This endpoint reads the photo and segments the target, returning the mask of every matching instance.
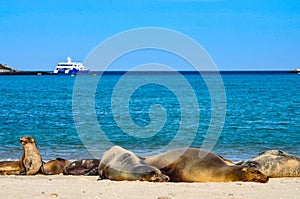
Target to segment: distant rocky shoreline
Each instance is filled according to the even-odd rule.
[[[50,72],[40,71],[14,71],[10,72],[0,72],[0,76],[7,75],[54,75],[54,74]]]
[[[0,76],[5,75],[58,75],[56,74],[55,74],[51,71],[23,71],[17,70],[4,64],[0,64]],[[221,74],[230,73],[236,73],[234,74],[243,73],[291,73],[298,74],[300,73],[300,69],[294,69],[294,70],[287,71],[289,70],[283,71],[236,71],[202,71],[202,73],[218,73],[220,72]],[[171,73],[167,71],[132,71],[130,72],[131,74],[140,73],[152,74],[161,73]],[[106,73],[117,73],[124,74],[127,72],[125,71],[106,71]],[[93,71],[93,73],[87,73],[90,74],[102,74],[105,72],[103,71]],[[182,73],[186,74],[190,73],[194,73],[196,71],[179,71]]]
[[[0,73],[5,73],[16,72],[18,71],[6,65],[2,64],[0,64]]]
[[[20,71],[12,68],[6,65],[2,64],[0,64],[0,75],[52,75],[54,74],[50,72],[40,71]]]

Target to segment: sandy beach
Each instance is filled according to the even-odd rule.
[[[97,181],[98,176],[69,176],[58,175],[54,176],[0,176],[0,198],[75,198],[140,198],[159,199],[192,198],[272,198],[299,198],[300,192],[300,178],[272,178],[268,183],[264,184],[248,182],[214,183],[159,183],[143,182],[133,181],[135,182],[123,181],[119,182],[107,180]]]

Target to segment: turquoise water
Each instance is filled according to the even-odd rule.
[[[86,90],[95,95],[94,101],[83,92],[73,93],[76,77],[66,76],[0,76],[0,160],[20,159],[22,152],[22,148],[19,142],[19,137],[29,135],[35,138],[44,160],[48,160],[60,157],[72,160],[93,157],[100,158],[102,153],[113,144],[119,145],[143,155],[162,151],[164,147],[168,145],[172,148],[187,147],[185,146],[201,147],[205,138],[209,137],[206,133],[211,125],[222,126],[222,131],[212,135],[212,142],[217,142],[212,151],[235,161],[246,159],[266,150],[273,149],[279,149],[300,156],[300,75],[284,73],[222,73],[222,77],[226,94],[226,101],[217,101],[221,103],[225,103],[226,115],[223,127],[222,121],[211,124],[212,111],[215,107],[211,103],[211,95],[216,94],[209,91],[202,77],[195,73],[184,73],[184,78],[188,81],[196,96],[198,105],[194,106],[191,95],[171,74],[151,74],[152,81],[163,80],[178,89],[184,95],[178,95],[166,85],[153,83],[147,84],[134,88],[129,99],[123,99],[124,93],[131,91],[123,88],[115,97],[113,92],[123,73],[109,73],[102,76],[95,91],[91,87],[97,83],[97,77],[92,76],[85,76],[81,90]],[[132,80],[143,80],[148,75],[142,74],[129,75]],[[126,114],[125,107],[128,106],[130,118]],[[196,117],[200,117],[200,121],[195,123]],[[214,78],[214,74],[210,74],[208,78]],[[115,106],[112,111],[112,99]],[[177,136],[179,131],[184,133]],[[93,107],[92,111],[86,107]]]

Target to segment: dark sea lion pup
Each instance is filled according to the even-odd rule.
[[[40,169],[42,165],[42,159],[39,151],[36,145],[34,138],[27,136],[20,138],[20,142],[23,146],[24,151],[23,154],[22,159],[18,161],[10,161],[0,162],[0,174],[3,175],[16,175],[20,174],[33,175],[37,174]]]
[[[119,181],[124,180],[133,181],[138,180],[142,181],[165,182],[169,180],[168,176],[163,175],[160,170],[152,166],[147,165],[142,159],[137,156],[132,152],[124,149],[118,146],[111,147],[111,149],[104,153],[99,166],[99,172],[100,176],[99,179],[107,179]]]
[[[64,168],[63,173],[65,175],[99,175],[98,171],[99,163],[100,165],[100,160],[96,159],[84,159],[82,160],[74,161]]]
[[[255,168],[246,166],[236,165],[229,165],[220,157],[210,152],[198,149],[190,148],[185,149],[178,149],[174,150],[164,153],[152,156],[146,157],[145,162],[155,167],[159,168],[162,172],[170,177],[170,181],[177,182],[222,182],[243,181],[247,181],[264,183],[268,182],[268,177]]]
[[[54,160],[52,160],[44,164],[43,165],[42,170],[41,168],[41,173],[47,175],[55,175],[63,173],[64,168],[70,164],[70,161],[61,158],[57,158]]]
[[[270,150],[260,154],[256,157],[246,161],[241,164],[244,165],[253,165],[255,166],[261,171],[269,177],[300,177],[300,158],[296,156],[290,154],[279,150]]]

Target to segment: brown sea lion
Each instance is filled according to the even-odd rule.
[[[255,168],[246,166],[236,165],[228,165],[223,159],[216,155],[207,151],[202,150],[193,148],[189,148],[185,149],[178,149],[174,150],[164,153],[152,156],[146,157],[145,162],[160,169],[162,172],[170,177],[170,181],[179,182],[221,182],[244,181],[248,181],[265,183],[268,181],[268,177],[259,171]]]
[[[17,161],[6,161],[0,162],[0,175],[16,175],[25,174],[25,168],[21,160]]]
[[[124,180],[132,181],[136,180],[145,181],[164,182],[169,180],[168,176],[162,174],[160,170],[152,166],[147,165],[144,161],[132,152],[124,149],[118,146],[114,146],[109,150],[104,153],[99,166],[99,175],[100,173],[99,179],[107,179],[119,181]]]
[[[17,161],[8,161],[0,162],[0,175],[16,175],[20,174],[31,175],[37,174],[40,169],[42,165],[42,159],[38,149],[37,148],[34,138],[27,136],[20,138],[20,142],[23,146],[24,151],[23,154],[22,159]]]
[[[74,161],[64,168],[63,173],[66,175],[99,175],[98,171],[99,163],[100,165],[100,160],[96,159],[84,159],[82,160]]]
[[[235,163],[228,159],[221,157],[223,156],[217,155],[228,165],[235,165]]]
[[[52,160],[44,164],[43,165],[42,173],[46,175],[55,175],[63,173],[64,168],[70,164],[70,161],[61,158],[57,158],[54,160]]]
[[[300,158],[296,156],[290,154],[279,150],[270,150],[260,154],[256,157],[248,160],[242,163],[242,165],[253,165],[262,172],[269,177],[275,178],[276,177],[300,177]]]
[[[42,165],[42,158],[38,149],[35,142],[34,138],[27,136],[25,136],[19,139],[24,148],[24,152],[22,158],[22,162],[25,168],[25,174],[28,175],[33,175],[37,174],[40,169]]]

